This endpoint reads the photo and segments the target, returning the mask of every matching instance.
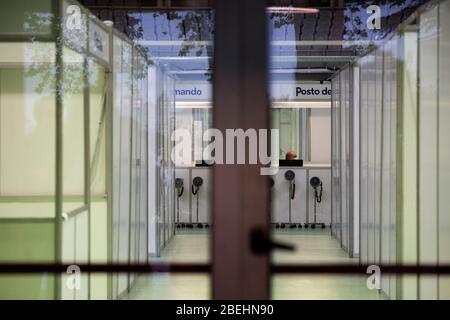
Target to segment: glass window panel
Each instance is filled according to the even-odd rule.
[[[450,122],[450,91],[446,89],[446,85],[450,82],[450,61],[448,53],[450,49],[450,1],[445,1],[440,4],[439,13],[439,21],[440,25],[439,32],[440,37],[439,42],[439,50],[438,54],[439,60],[439,81],[438,85],[439,99],[439,151],[439,221],[439,264],[450,264],[450,252],[445,244],[450,243],[450,215],[448,214],[450,210],[450,199],[446,195],[450,187],[450,169],[450,149],[444,137],[450,136],[450,126],[446,125]],[[439,295],[440,299],[450,299],[450,276],[439,276]]]
[[[63,126],[63,135],[63,209],[66,213],[84,205],[84,194],[85,171],[84,150],[85,146],[84,121],[84,60],[83,56],[68,48],[64,48],[63,53],[62,83],[61,85],[63,97],[62,128]]]
[[[120,84],[122,88],[120,104],[120,138],[119,142],[120,148],[120,161],[119,190],[120,194],[119,217],[119,228],[118,233],[119,237],[118,256],[118,262],[123,263],[129,263],[130,231],[129,227],[130,221],[130,194],[131,180],[130,176],[131,172],[131,127],[132,105],[132,46],[126,42],[122,42],[121,51],[122,66],[121,70],[116,70],[119,74]],[[124,274],[120,274],[118,280],[118,294],[122,293],[129,287],[128,276]]]
[[[2,35],[9,35],[19,36],[23,35],[34,36],[49,36],[54,28],[52,22],[55,17],[52,11],[52,0],[43,0],[35,1],[23,0],[11,1],[1,0],[0,21],[0,28]]]
[[[53,263],[56,257],[55,246],[55,226],[54,222],[55,202],[55,124],[56,114],[55,109],[54,44],[37,42],[29,43],[17,42],[13,43],[1,42],[0,47],[0,263]],[[55,278],[50,274],[44,274],[23,274],[12,277],[7,274],[0,275],[0,299],[54,299]],[[0,36],[16,30],[4,28],[5,18],[4,13],[15,14],[15,11],[5,11],[1,8],[2,19],[0,29]],[[10,24],[11,29],[16,25]],[[21,2],[16,4],[20,8]]]
[[[0,118],[1,124],[0,130],[1,148],[0,174],[1,178],[0,191],[3,196],[23,195],[32,196],[50,196],[54,194],[54,155],[55,105],[53,63],[34,63],[27,58],[22,62],[4,60],[0,61],[0,102],[1,114]],[[47,47],[40,45],[27,45],[27,52],[31,55],[38,55],[47,48],[52,52],[53,44]],[[20,49],[14,53],[20,55]]]
[[[419,43],[419,82],[419,153],[419,222],[420,226],[419,235],[419,263],[428,264],[436,264],[438,259],[437,240],[437,211],[438,207],[437,200],[438,173],[437,168],[438,134],[437,128],[438,120],[437,91],[438,77],[438,66],[436,56],[438,48],[438,7],[435,7],[421,14],[420,20]],[[438,285],[436,276],[426,276],[422,275],[419,279],[419,297],[423,299],[437,299]]]
[[[90,114],[90,158],[91,180],[91,194],[94,198],[103,197],[106,192],[106,128],[107,90],[107,83],[105,69],[93,61],[89,65]]]

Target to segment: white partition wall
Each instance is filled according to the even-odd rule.
[[[438,5],[420,14],[419,31],[419,49],[418,53],[419,59],[419,101],[419,142],[419,157],[418,162],[419,178],[419,235],[419,264],[433,264],[437,262],[438,258],[438,175],[437,159],[438,155],[438,98],[438,59],[438,35]],[[436,299],[438,295],[438,277],[422,275],[419,278],[419,299]]]
[[[333,141],[332,154],[332,208],[332,233],[340,242],[342,247],[352,256],[358,256],[359,240],[354,230],[359,229],[359,225],[355,225],[359,220],[359,210],[354,208],[354,189],[353,179],[358,179],[358,174],[359,170],[355,172],[355,168],[353,154],[354,144],[357,143],[359,135],[355,135],[357,128],[354,124],[355,120],[353,116],[355,105],[353,90],[359,90],[358,85],[355,89],[355,84],[354,80],[356,70],[354,66],[348,66],[340,71],[332,80],[332,87],[333,91],[332,102],[332,121],[333,125],[332,132]]]
[[[450,264],[450,251],[447,244],[450,244],[450,197],[447,196],[450,189],[450,149],[446,137],[450,137],[450,100],[450,90],[447,89],[450,82],[450,47],[450,1],[445,1],[440,4],[439,9],[439,38],[438,61],[439,67],[438,72],[439,84],[438,82],[439,101],[438,136],[440,137],[438,147],[440,151],[438,158],[438,170],[439,174],[438,189],[438,222],[438,243],[440,244],[438,254],[438,264]],[[439,276],[438,288],[439,298],[446,299],[450,298],[450,276]]]
[[[381,264],[391,265],[396,263],[397,247],[397,234],[396,230],[397,220],[396,210],[397,198],[397,181],[396,162],[397,156],[396,152],[397,120],[397,55],[398,38],[395,37],[384,45],[383,66],[382,64],[383,76],[381,86],[383,93],[382,97],[381,140],[381,146],[380,150],[381,154],[380,170],[381,178],[380,182],[381,186],[380,221],[376,229],[381,231],[379,233],[380,258]],[[396,297],[396,288],[395,275],[390,275],[382,278],[381,288],[391,297]]]
[[[358,188],[360,195],[359,208],[360,212],[360,259],[363,264],[395,263],[395,253],[396,243],[395,239],[396,217],[395,213],[396,183],[395,161],[396,157],[395,145],[397,136],[395,119],[396,107],[395,87],[396,61],[392,59],[392,48],[397,40],[388,41],[384,46],[373,51],[359,60],[360,71],[359,112],[360,144],[354,148],[359,150],[359,157],[360,183]],[[382,289],[389,294],[391,286],[391,277],[382,277]],[[392,280],[393,293],[395,291],[395,280]],[[391,252],[394,252],[394,261],[392,262]]]
[[[112,244],[112,261],[116,263],[127,264],[145,263],[147,255],[147,201],[148,195],[146,190],[147,180],[147,106],[147,96],[148,78],[146,57],[127,40],[118,34],[114,34],[113,39],[112,51],[114,59],[113,78],[113,90],[114,94],[112,110],[112,141],[112,188],[113,192],[112,203]],[[127,292],[134,282],[134,274],[122,273],[112,275],[112,298],[118,298]]]
[[[416,19],[412,19],[387,37],[383,43],[358,59],[359,73],[359,99],[355,99],[353,109],[358,108],[360,141],[359,145],[360,239],[360,264],[393,265],[417,265],[432,266],[449,263],[450,205],[448,198],[450,163],[448,140],[449,135],[449,97],[450,65],[448,55],[450,44],[450,1],[438,1],[421,7],[416,14]],[[345,145],[342,141],[347,131],[338,126],[346,125],[345,118],[346,85],[341,84],[346,78],[346,71],[342,70],[333,78],[333,180],[333,203],[333,234],[345,242],[342,233],[345,229],[342,210],[346,207],[343,202],[347,190],[342,188],[345,180],[343,165]],[[381,292],[391,299],[446,299],[450,298],[449,277],[434,275],[409,275],[381,275]]]
[[[0,22],[0,238],[0,261],[19,263],[63,263],[68,265],[103,264],[113,262],[134,263],[147,252],[141,236],[145,231],[142,211],[146,209],[147,194],[140,191],[145,188],[140,167],[146,134],[146,125],[142,118],[147,106],[145,91],[147,57],[133,43],[98,20],[78,3],[70,0],[58,1],[41,1],[4,2],[1,7],[8,12],[8,17]],[[66,286],[67,277],[45,273],[13,277],[0,275],[0,299],[99,299],[116,298],[130,287],[133,276],[83,272],[81,276],[81,288],[76,290]],[[67,7],[76,4],[81,10],[81,28],[69,29]],[[35,20],[24,20],[31,12],[39,12]],[[137,70],[144,71],[143,77],[138,74]]]
[[[148,124],[149,128],[148,135],[148,192],[149,196],[148,219],[149,223],[148,228],[148,254],[151,256],[159,256],[161,251],[169,242],[173,236],[175,231],[176,213],[175,167],[172,158],[172,153],[174,142],[171,137],[175,127],[175,92],[174,79],[168,75],[169,73],[165,66],[155,63],[149,70],[148,94],[150,105],[148,119]]]
[[[417,175],[417,147],[418,119],[417,86],[418,77],[417,66],[417,30],[412,29],[404,32],[397,45],[398,54],[397,58],[403,57],[404,64],[398,73],[398,80],[403,84],[397,94],[399,107],[401,103],[398,121],[399,126],[398,131],[398,173],[397,177],[398,181],[398,196],[397,203],[399,224],[398,229],[400,241],[397,249],[399,260],[404,263],[413,265],[418,263],[417,236],[418,225],[417,206],[417,190],[418,186]],[[398,288],[400,296],[405,299],[418,299],[418,280],[416,275],[404,275],[399,278],[401,278],[401,283]]]
[[[340,120],[341,114],[340,103],[341,105],[340,96],[340,76],[332,78],[332,208],[331,227],[332,233],[336,238],[341,239],[341,190],[340,185],[341,169],[340,153],[341,155],[341,142],[340,144],[341,131]]]
[[[369,88],[368,81],[368,58],[367,56],[360,59],[358,62],[360,70],[360,83],[359,87],[360,91],[359,95],[360,97],[359,103],[360,123],[360,160],[359,164],[360,178],[360,204],[359,209],[360,215],[360,262],[363,264],[368,264],[368,240],[367,236],[368,232],[368,212],[367,208],[368,200],[368,149],[367,136],[368,138],[367,130],[363,130],[363,128],[367,128],[368,124],[368,100],[367,102]]]

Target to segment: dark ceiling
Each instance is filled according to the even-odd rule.
[[[381,6],[382,20],[382,30],[368,30],[364,22],[368,15],[366,11],[366,1],[331,1],[327,0],[311,1],[273,0],[271,6],[284,6],[288,5],[319,8],[319,13],[298,14],[286,13],[268,13],[268,21],[270,28],[272,66],[277,72],[277,77],[282,77],[289,73],[302,74],[302,77],[321,80],[327,79],[336,69],[348,62],[350,58],[364,53],[370,46],[371,41],[381,40],[407,18],[420,5],[426,1],[416,0],[376,1]],[[170,59],[171,67],[187,74],[190,70],[195,72],[190,77],[202,77],[201,70],[211,71],[211,59],[213,55],[214,17],[211,0],[85,0],[80,1],[102,20],[113,20],[116,28],[148,49],[149,55],[152,59]]]

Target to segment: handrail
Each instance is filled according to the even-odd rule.
[[[89,210],[89,206],[88,205],[84,205],[84,206],[78,208],[66,213],[63,213],[62,216],[63,221],[66,221],[84,212],[86,212]]]

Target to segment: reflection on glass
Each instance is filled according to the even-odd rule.
[[[55,127],[54,62],[51,58],[55,51],[55,45],[51,43],[0,42],[0,244],[0,262],[16,263],[55,262],[54,231],[55,201],[54,197],[55,189]],[[43,299],[53,299],[55,279],[52,275],[17,275],[13,277],[1,274],[0,279],[0,299],[16,298]]]
[[[69,265],[118,262],[128,264],[147,261],[147,198],[145,161],[147,156],[146,132],[147,96],[147,60],[142,50],[125,38],[110,49],[110,39],[117,33],[104,25],[80,6],[81,20],[80,29],[75,31],[67,27],[67,10],[51,11],[55,9],[67,9],[70,1],[19,1],[14,4],[3,0],[0,5],[0,129],[0,226],[1,234],[0,263],[63,263]],[[79,283],[71,281],[70,272],[55,276],[50,273],[31,275],[0,275],[0,299],[117,299],[133,285],[134,274],[112,275],[82,272]]]
[[[171,10],[173,11],[131,12],[130,32],[132,37],[145,47],[153,63],[149,71],[149,136],[148,140],[149,154],[149,219],[148,238],[150,263],[206,263],[210,261],[209,249],[211,218],[210,206],[211,182],[211,167],[198,167],[204,159],[203,150],[208,143],[203,137],[206,131],[212,127],[212,85],[211,81],[213,46],[212,42],[214,26],[213,12],[209,10]],[[128,299],[156,299],[155,292],[160,292],[161,296],[173,299],[184,298],[209,298],[209,275],[190,277],[162,274],[136,277],[136,288],[131,291]],[[186,157],[175,159],[174,154],[178,142],[173,135],[176,130],[183,130],[186,134]],[[175,186],[176,178],[183,183],[182,191]],[[194,181],[202,181],[201,185],[193,186]]]
[[[274,239],[298,245],[295,253],[274,252],[273,261],[279,264],[333,264],[346,263],[368,265],[415,265],[420,264],[435,265],[450,261],[440,247],[448,240],[448,228],[443,226],[448,220],[448,201],[440,198],[447,183],[441,172],[448,172],[448,149],[441,141],[449,126],[440,127],[447,116],[447,90],[441,91],[443,79],[448,79],[448,55],[441,55],[448,47],[450,29],[448,25],[449,1],[420,6],[426,1],[412,1],[380,4],[381,22],[380,28],[371,28],[364,22],[369,18],[365,2],[346,2],[343,10],[322,8],[315,14],[280,13],[269,15],[273,38],[280,46],[272,45],[273,66],[272,95],[277,95],[273,84],[288,78],[298,86],[303,86],[302,81],[314,79],[317,86],[321,84],[331,85],[331,127],[322,123],[319,127],[322,135],[314,139],[313,113],[309,115],[308,141],[312,156],[314,148],[331,148],[331,179],[319,174],[313,158],[301,168],[287,168],[281,171],[291,170],[295,173],[296,193],[294,200],[289,197],[289,184],[283,176],[275,178],[272,196],[272,219],[275,219]],[[288,276],[275,276],[273,280],[273,298],[320,299],[434,299],[448,297],[449,289],[448,277],[437,277],[433,275],[382,275],[380,281],[380,295],[367,287],[365,276],[292,275]],[[321,219],[331,218],[326,224],[331,224],[331,230],[314,228],[305,223],[299,231],[299,221],[304,209],[306,221],[316,212]],[[317,195],[311,183],[311,177],[319,177],[323,184],[323,194],[320,202],[308,195]],[[290,148],[300,148],[295,140],[282,133],[280,145]],[[284,130],[289,132],[297,118],[288,113],[284,115],[287,124]],[[273,117],[272,125],[283,131],[278,117]],[[297,197],[306,202],[306,207],[296,203]],[[326,172],[330,178],[330,168],[322,168]],[[345,43],[330,41],[344,39]],[[326,141],[331,136],[331,147]]]

